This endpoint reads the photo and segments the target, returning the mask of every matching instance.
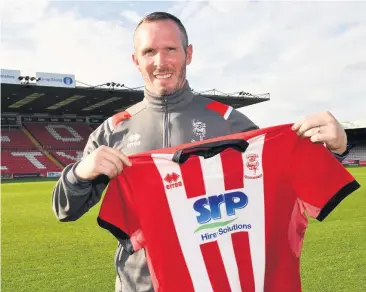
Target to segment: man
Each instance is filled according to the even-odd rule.
[[[132,59],[142,76],[145,84],[145,97],[143,101],[108,119],[96,130],[89,137],[82,160],[65,168],[53,192],[53,210],[59,221],[72,221],[78,219],[100,200],[102,193],[110,180],[120,174],[125,166],[131,166],[128,156],[135,153],[197,141],[242,131],[254,130],[258,128],[249,118],[227,106],[202,97],[193,96],[186,77],[186,66],[190,64],[192,59],[192,47],[189,43],[186,31],[179,19],[167,13],[157,12],[146,16],[137,26],[134,37],[134,52]],[[116,291],[153,291],[144,251],[133,253],[131,242],[120,240],[115,261],[117,270]],[[309,137],[314,142],[322,142],[341,160],[346,149],[347,137],[342,127],[329,112],[324,112],[312,116],[295,124],[293,128],[300,136]]]

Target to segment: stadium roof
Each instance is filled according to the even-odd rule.
[[[143,99],[143,92],[142,87],[135,89],[125,87],[117,88],[81,87],[69,88],[61,87],[41,86],[34,84],[13,84],[1,83],[1,114],[10,113],[28,115],[41,114],[60,115],[95,116],[104,117],[113,115],[117,112],[125,109]],[[193,91],[195,95],[200,95],[223,102],[236,108],[244,107],[250,105],[266,101],[270,99],[269,93],[255,95],[245,92],[239,92],[231,94],[225,94],[214,89],[203,92],[197,92]]]
[[[356,120],[354,121],[346,121],[341,123],[345,129],[353,129],[366,128],[366,120]]]

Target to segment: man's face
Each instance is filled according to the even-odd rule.
[[[132,58],[142,75],[147,90],[156,95],[169,95],[173,93],[184,86],[186,75],[186,65],[190,65],[192,54],[192,47],[191,45],[186,48],[183,47],[182,34],[178,26],[173,21],[167,20],[158,21],[143,23],[138,29],[135,36],[135,52]]]

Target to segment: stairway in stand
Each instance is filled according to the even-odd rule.
[[[32,142],[40,152],[41,152],[49,159],[60,168],[63,169],[65,166],[56,158],[47,151],[48,150],[43,149],[42,145],[38,142],[32,134],[24,127],[22,127],[22,130],[24,133]]]

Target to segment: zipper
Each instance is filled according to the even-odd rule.
[[[168,105],[166,97],[164,97],[164,104],[165,108],[163,118],[163,148],[168,148],[169,146],[169,140],[168,142],[169,135],[169,131],[168,114],[169,116],[168,109]]]

